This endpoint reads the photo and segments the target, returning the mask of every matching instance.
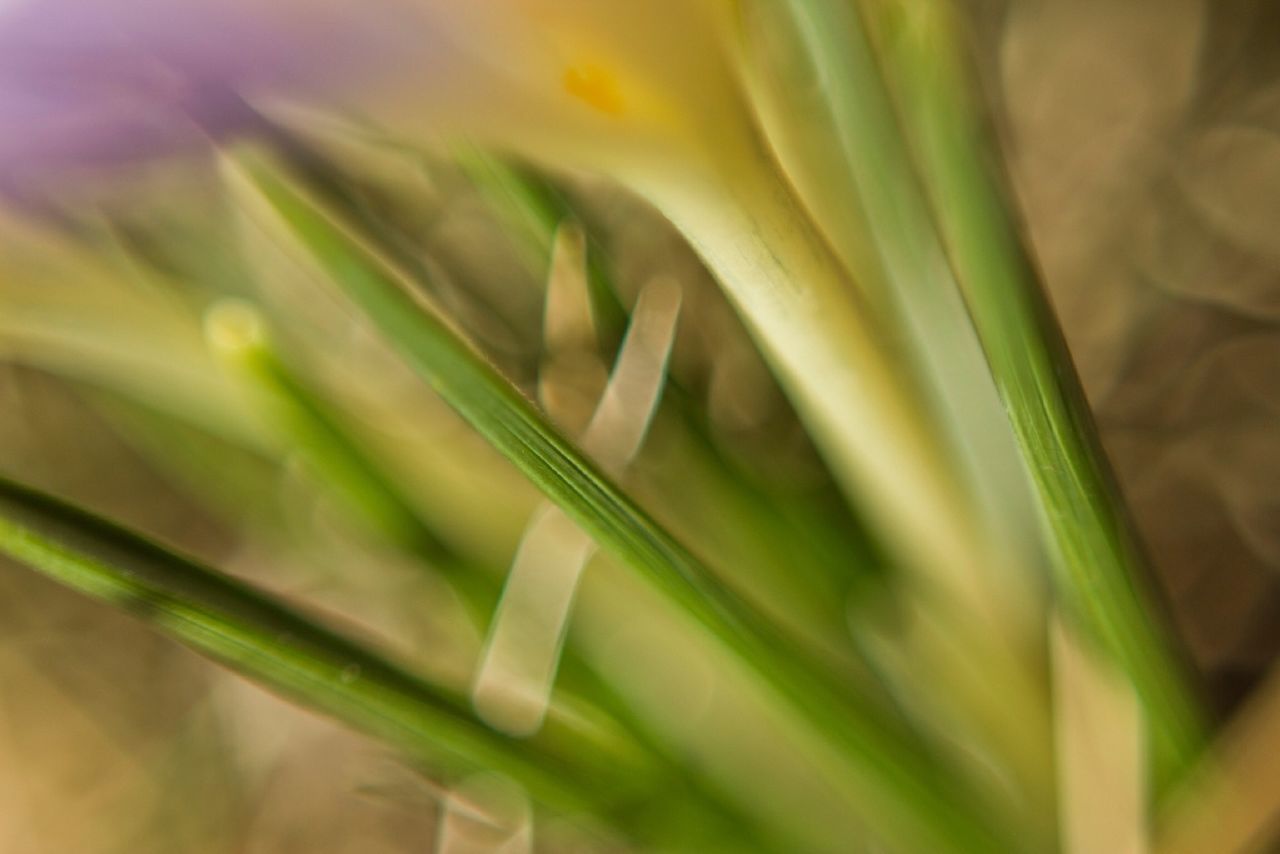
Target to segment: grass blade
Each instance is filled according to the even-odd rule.
[[[323,481],[335,489],[353,511],[369,520],[384,537],[440,571],[463,597],[478,622],[499,626],[503,621],[501,608],[495,613],[498,600],[497,577],[485,566],[467,562],[436,535],[389,473],[364,450],[359,439],[347,431],[335,410],[280,354],[262,314],[249,303],[236,299],[217,302],[206,315],[206,329],[210,344],[245,387],[265,421],[289,447],[296,448]],[[672,793],[679,787],[682,810],[698,816],[699,823],[722,825],[721,834],[752,848],[767,848],[752,815],[736,813],[632,719],[631,711],[604,689],[599,675],[589,671],[572,650],[566,650],[567,678],[560,679],[555,701],[568,720],[601,720],[603,725],[622,733],[635,745],[656,755],[670,779],[664,800],[676,800]],[[473,691],[472,707],[487,724],[520,739],[541,728],[551,710],[551,677],[559,675],[561,650],[557,648],[538,706],[536,727],[513,728],[498,725],[500,721]],[[574,537],[594,546],[573,524],[565,520]],[[634,382],[635,366],[622,372]],[[484,680],[484,662],[475,684]],[[628,423],[622,433],[635,429],[636,424]],[[565,567],[548,568],[562,573]]]
[[[816,3],[805,0],[748,0],[741,5],[743,46],[749,72],[749,89],[771,147],[804,204],[852,274],[878,326],[900,341],[904,372],[922,388],[920,420],[937,425],[963,488],[951,516],[971,538],[978,557],[962,563],[946,553],[935,553],[920,575],[934,592],[921,597],[933,623],[945,618],[953,624],[934,643],[916,642],[912,664],[871,638],[908,694],[929,697],[930,706],[950,708],[946,728],[961,720],[994,759],[1016,776],[1032,816],[1051,816],[1054,801],[1048,701],[1040,675],[1044,667],[1043,601],[1048,572],[1031,494],[1012,432],[914,168],[854,3]],[[964,661],[982,661],[979,671],[963,668]],[[956,648],[965,650],[959,660],[946,658]]]
[[[1145,559],[1098,437],[1092,416],[1064,338],[1023,241],[1004,178],[993,163],[991,137],[970,94],[977,90],[958,49],[960,37],[943,4],[928,4],[881,19],[881,52],[945,242],[1035,488],[1057,559],[1061,592],[1072,615],[1126,672],[1143,702],[1148,723],[1157,785],[1164,788],[1187,771],[1203,744],[1203,723],[1165,630],[1151,614]]]
[[[327,629],[251,586],[169,551],[139,535],[18,484],[0,478],[0,551],[65,585],[131,613],[201,653],[295,701],[339,719],[398,748],[410,756],[451,772],[493,770],[520,782],[538,800],[558,810],[606,815],[614,800],[644,779],[644,764],[609,742],[563,728],[549,728],[541,738],[521,741],[500,736],[470,716],[465,699],[419,679],[362,646]]]
[[[1129,676],[1143,700],[1152,733],[1157,778],[1166,779],[1193,759],[1199,739],[1197,713],[1163,637],[1136,586],[1145,568],[1112,480],[1069,356],[991,162],[987,136],[969,96],[974,87],[957,55],[958,34],[946,25],[946,2],[833,4],[786,0],[784,14],[814,65],[816,79],[886,273],[912,316],[929,317],[929,304],[955,301],[954,294],[938,294],[938,286],[960,287],[968,317],[957,313],[949,322],[972,323],[1031,481],[1059,576],[1058,589],[1094,641],[1101,643]],[[919,260],[930,256],[951,267],[934,271]]]
[[[1035,560],[1034,520],[1012,436],[932,219],[895,121],[893,107],[879,83],[871,47],[858,37],[854,4],[765,0],[743,3],[743,39],[752,79],[751,90],[767,135],[785,171],[883,323],[911,342],[903,354],[921,381],[940,425],[947,429],[953,453],[965,463],[964,475],[982,500],[999,510],[976,518],[998,537],[1003,564],[995,589],[1029,584],[1021,564]]]
[[[471,347],[392,267],[349,236],[334,213],[318,206],[284,176],[250,156],[228,163],[228,175],[254,222],[296,242],[340,286],[406,359],[458,412],[598,542],[706,628],[749,666],[840,752],[867,794],[860,808],[884,836],[932,851],[1006,850],[1002,832],[990,821],[983,797],[898,720],[882,708],[847,690],[843,677],[826,671],[800,652],[753,609],[721,586],[708,568],[633,503],[576,448],[547,423],[530,402]]]

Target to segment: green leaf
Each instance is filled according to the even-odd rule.
[[[1067,345],[1025,244],[1005,178],[995,160],[993,138],[972,95],[978,87],[962,57],[959,29],[944,8],[890,8],[898,17],[884,22],[882,52],[938,223],[1034,485],[1056,553],[1062,593],[1073,616],[1128,675],[1142,699],[1149,726],[1157,784],[1164,788],[1182,776],[1196,759],[1205,740],[1201,712],[1187,688],[1183,664],[1175,658],[1168,630],[1155,619],[1145,557],[1105,454]]]
[[[228,163],[228,177],[256,224],[278,237],[290,236],[344,291],[401,354],[465,419],[606,549],[641,575],[736,654],[841,754],[862,785],[865,816],[883,835],[934,851],[1008,850],[975,787],[945,764],[900,719],[850,690],[840,675],[827,672],[797,650],[766,619],[720,585],[711,571],[638,507],[544,419],[534,406],[469,345],[400,272],[353,238],[333,211],[321,207],[279,172],[249,155]]]
[[[525,786],[533,797],[558,811],[604,815],[645,781],[647,766],[619,742],[554,725],[536,739],[516,740],[497,734],[470,716],[465,699],[419,679],[370,650],[323,627],[262,591],[172,552],[128,530],[18,484],[0,478],[0,554],[5,554],[65,585],[128,612],[205,655],[291,699],[339,719],[435,767],[454,772],[485,770],[500,772]]]
[[[1026,248],[1003,178],[994,162],[995,146],[971,94],[978,89],[963,61],[959,33],[943,3],[825,4],[786,0],[790,16],[818,70],[818,76],[861,188],[870,220],[901,232],[881,245],[902,248],[902,232],[948,258],[1031,480],[1058,574],[1058,588],[1078,621],[1126,672],[1142,698],[1151,732],[1157,780],[1165,784],[1195,759],[1202,736],[1199,714],[1162,627],[1157,626],[1140,585],[1148,571],[1096,434],[1091,415],[1061,333]],[[916,288],[906,266],[893,276],[896,287]]]
[[[933,650],[917,644],[911,664],[887,662],[886,670],[932,704],[957,710],[942,726],[967,725],[971,738],[1016,779],[1027,816],[1046,834],[1053,803],[1053,761],[1049,701],[1039,674],[1043,665],[1043,601],[1049,574],[1035,507],[1015,440],[896,117],[855,3],[800,0],[746,0],[742,5],[742,35],[751,95],[772,149],[813,218],[849,270],[881,333],[899,343],[903,373],[920,385],[923,401],[916,417],[939,433],[959,486],[944,523],[961,528],[976,555],[953,548],[928,555],[925,566],[908,566],[924,583],[930,620],[955,626]],[[983,662],[977,669],[935,664],[945,677],[915,681],[923,658],[941,661],[958,646],[962,659]],[[918,538],[934,533],[922,524]]]

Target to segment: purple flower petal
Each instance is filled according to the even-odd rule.
[[[291,96],[322,98],[430,53],[433,33],[413,4],[358,2],[354,0],[20,0],[0,7],[0,187],[35,189],[62,173],[152,156],[244,130],[254,119],[240,95],[285,93]]]

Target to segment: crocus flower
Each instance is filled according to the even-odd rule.
[[[784,381],[841,483],[861,496],[910,565],[954,568],[934,578],[980,610],[991,600],[974,580],[993,559],[964,510],[956,473],[896,360],[890,333],[881,330],[776,164],[760,132],[737,58],[735,6],[715,0],[652,0],[643,4],[600,0],[381,0],[374,4],[352,0],[185,0],[12,0],[0,9],[0,184],[20,192],[39,191],[98,167],[187,147],[250,128],[261,111],[285,122],[319,114],[353,118],[410,142],[455,133],[557,165],[589,168],[612,174],[652,201],[683,231],[721,280]]]

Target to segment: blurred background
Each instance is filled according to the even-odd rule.
[[[1269,667],[1280,644],[1280,241],[1280,7],[1255,0],[1010,0],[969,0],[973,45],[1034,247],[1181,641],[1219,715],[1236,708]],[[167,190],[175,177],[161,166],[130,177],[148,193],[7,213],[0,234],[0,455],[4,472],[71,498],[319,609],[446,683],[465,685],[479,642],[459,595],[345,516],[319,478],[268,434],[206,347],[200,309],[213,293],[246,293],[247,271],[204,248],[228,223],[223,201],[183,174],[180,198]],[[8,852],[394,852],[435,850],[443,834],[452,852],[493,850],[479,829],[441,829],[438,793],[379,746],[274,698],[121,616],[7,562],[0,568],[0,850]],[[723,562],[747,567],[749,593],[822,629],[844,614],[770,573],[796,540],[817,541],[816,555],[874,554],[735,317],[690,250],[652,210],[592,176],[553,176],[586,217],[627,305],[654,278],[675,278],[685,292],[668,396],[627,482],[663,522]],[[281,274],[267,299],[291,324],[277,332],[358,434],[395,466],[453,552],[500,572],[509,562],[538,496],[334,301],[315,297],[304,282]],[[437,297],[506,373],[534,394],[543,353],[543,279],[456,162],[442,155],[423,167],[389,157],[353,157],[346,179],[370,220],[388,225],[441,285]],[[603,380],[590,363],[563,374],[558,417],[582,425]],[[741,494],[805,508],[804,518],[758,529],[760,510]],[[92,248],[92,264],[48,236],[70,233]],[[686,397],[700,414],[696,431],[680,415]],[[103,254],[131,275],[102,276]]]

